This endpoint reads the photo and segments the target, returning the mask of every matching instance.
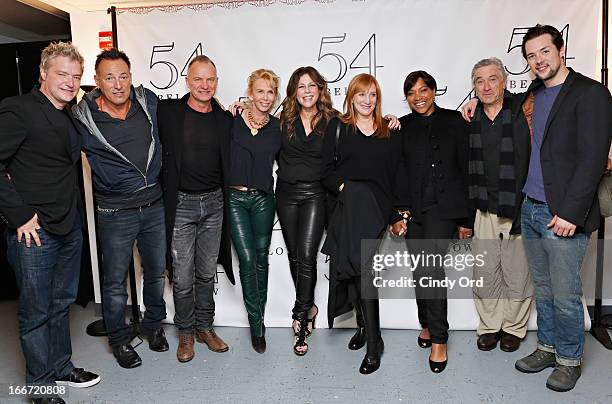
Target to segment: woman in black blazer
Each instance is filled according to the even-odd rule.
[[[401,118],[402,160],[405,167],[406,182],[397,186],[401,189],[403,207],[410,208],[403,213],[407,223],[399,223],[393,226],[393,234],[400,235],[406,234],[409,249],[418,249],[417,253],[426,248],[426,252],[444,255],[448,244],[434,241],[451,239],[458,227],[460,239],[471,236],[471,224],[467,224],[468,208],[467,178],[468,174],[468,127],[459,112],[440,108],[435,103],[436,82],[432,76],[423,71],[414,71],[405,78],[404,92],[412,113]],[[419,346],[426,348],[431,346],[430,363],[431,370],[437,373],[443,371],[447,362],[446,346],[448,335],[446,288],[419,288],[419,279],[425,277],[444,279],[444,268],[430,268],[418,267],[414,273],[417,284],[416,292],[419,321],[423,328],[418,339]],[[416,241],[425,239],[433,241],[424,243]]]

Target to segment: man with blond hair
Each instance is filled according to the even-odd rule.
[[[7,235],[8,259],[15,272],[20,291],[18,317],[21,343],[26,363],[26,383],[36,385],[65,384],[74,387],[88,387],[100,382],[99,376],[74,366],[71,361],[71,347],[69,321],[69,307],[75,301],[78,288],[82,242],[81,222],[78,210],[79,198],[77,163],[80,158],[81,142],[73,123],[68,104],[78,93],[83,67],[83,58],[72,44],[59,42],[50,45],[42,51],[40,67],[40,85],[24,96],[6,98],[0,105],[0,213],[10,229]],[[64,402],[58,397],[53,397],[41,402]]]

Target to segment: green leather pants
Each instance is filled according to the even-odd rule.
[[[264,335],[264,316],[267,297],[268,269],[268,257],[275,210],[274,195],[259,191],[241,191],[230,189],[229,207],[231,235],[234,246],[239,259],[239,273],[243,294],[243,298],[250,326],[251,334],[259,337]]]

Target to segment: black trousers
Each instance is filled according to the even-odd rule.
[[[301,182],[293,184],[279,180],[276,188],[277,212],[288,253],[289,265],[296,292],[296,298],[293,310],[293,318],[298,320],[307,318],[307,313],[314,303],[314,292],[317,276],[317,255],[324,228],[326,210],[325,201],[325,192],[320,182]]]
[[[444,267],[430,262],[431,265],[418,267],[413,274],[416,284],[415,290],[419,322],[423,328],[430,328],[432,343],[443,344],[447,343],[449,325],[447,319],[447,288],[423,286],[421,284],[430,285],[430,281],[437,281],[445,278]],[[422,252],[426,254],[434,254],[443,257],[448,247],[448,240],[452,238],[457,226],[457,220],[440,218],[441,214],[437,204],[409,222],[406,238],[410,254],[418,254]]]

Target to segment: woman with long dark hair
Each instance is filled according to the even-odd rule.
[[[281,145],[280,121],[270,114],[278,97],[279,78],[271,70],[259,69],[249,75],[247,93],[250,101],[240,115],[235,118],[232,133],[230,151],[231,155],[230,174],[229,207],[231,236],[239,261],[239,272],[244,302],[248,317],[253,348],[257,353],[264,353],[266,348],[264,317],[267,295],[268,273],[268,257],[275,210],[273,170],[273,165]]]
[[[436,82],[432,76],[424,71],[414,71],[407,76],[404,83],[404,93],[412,113],[400,118],[402,137],[401,153],[406,171],[406,182],[398,185],[402,190],[408,209],[403,215],[409,220],[407,226],[405,222],[400,222],[393,226],[393,233],[398,235],[406,234],[409,249],[427,249],[426,253],[445,255],[449,241],[457,229],[461,238],[470,237],[467,183],[468,169],[468,127],[459,112],[438,107],[435,103]],[[423,328],[417,340],[421,348],[431,348],[429,362],[431,370],[436,373],[443,372],[447,363],[447,350],[448,330],[446,289],[441,287],[422,288],[420,278],[440,280],[445,276],[443,267],[421,267],[414,271],[419,322]]]
[[[277,211],[287,249],[290,270],[296,292],[295,303],[292,312],[294,337],[293,348],[294,353],[299,356],[305,355],[309,349],[306,339],[310,335],[315,325],[318,308],[314,303],[314,293],[317,275],[317,257],[319,244],[323,233],[326,213],[325,192],[321,182],[321,158],[323,139],[328,123],[338,113],[333,108],[326,81],[315,68],[309,66],[296,69],[290,77],[287,87],[287,95],[282,105],[281,121],[282,143],[278,161],[276,196],[277,200]]]
[[[402,218],[393,208],[395,197],[395,178],[399,160],[399,145],[397,133],[391,132],[381,113],[381,90],[375,78],[368,74],[359,74],[350,81],[344,104],[344,114],[339,118],[332,119],[328,125],[323,146],[323,184],[331,192],[338,195],[323,250],[330,255],[330,289],[328,303],[328,320],[332,328],[334,317],[351,310],[351,306],[358,306],[363,313],[367,352],[359,368],[360,373],[368,375],[379,368],[384,346],[380,331],[379,308],[377,292],[372,286],[370,269],[361,265],[361,240],[381,238],[389,224],[402,222]]]

